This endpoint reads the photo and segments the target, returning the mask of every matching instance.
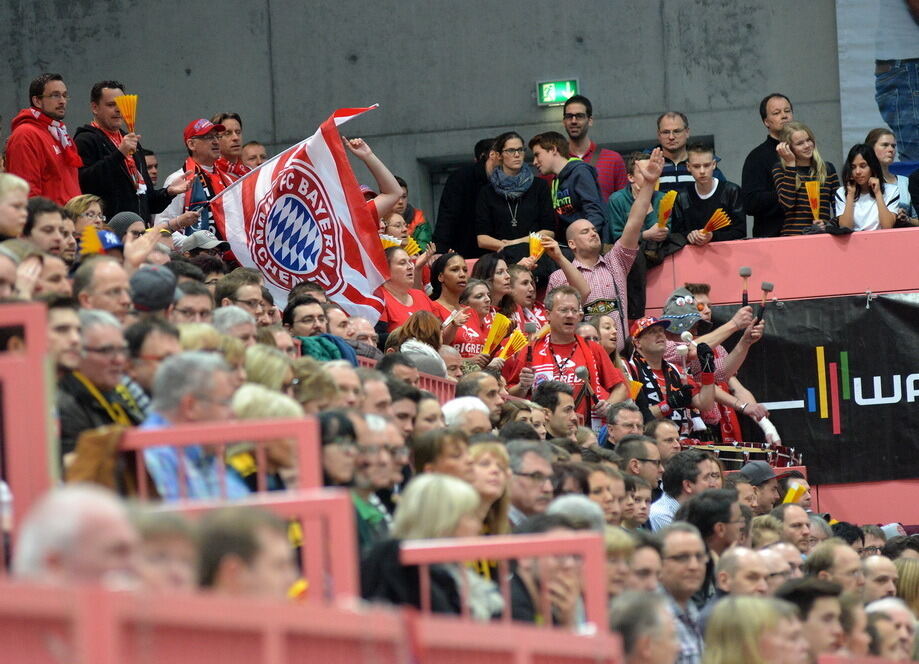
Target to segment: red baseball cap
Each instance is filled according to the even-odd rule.
[[[202,118],[191,122],[186,127],[184,131],[184,140],[186,141],[194,137],[203,136],[213,131],[220,132],[225,131],[225,127],[220,124],[214,124],[206,119]]]
[[[671,321],[650,316],[647,316],[635,321],[631,328],[631,336],[636,338],[647,329],[656,325],[662,325],[665,329],[669,327]]]

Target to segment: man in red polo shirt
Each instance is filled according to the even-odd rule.
[[[614,192],[624,188],[629,184],[623,157],[616,151],[599,147],[588,135],[589,130],[592,125],[592,105],[589,99],[581,95],[574,95],[566,101],[563,107],[563,122],[569,141],[569,154],[573,157],[578,157],[595,168],[603,202],[604,204]]]

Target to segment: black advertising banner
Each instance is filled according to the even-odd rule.
[[[919,478],[919,325],[919,293],[881,295],[873,299],[863,296],[784,301],[767,305],[765,338],[753,346],[737,378],[771,411],[770,418],[782,437],[782,444],[802,452],[812,483],[825,484]],[[762,440],[761,430],[744,417],[745,440]],[[715,307],[714,316],[719,323],[727,320],[737,307]]]

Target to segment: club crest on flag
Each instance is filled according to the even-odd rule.
[[[250,253],[268,279],[281,287],[289,288],[291,284],[304,280],[311,280],[321,284],[331,296],[345,285],[340,268],[342,264],[341,247],[341,227],[332,216],[328,196],[321,182],[310,165],[300,160],[293,160],[284,170],[259,202],[252,227]]]

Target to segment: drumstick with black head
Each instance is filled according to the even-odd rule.
[[[767,299],[769,295],[774,289],[774,283],[764,281],[761,285],[762,293],[761,305],[757,316],[753,324],[755,324],[763,320],[767,304]]]
[[[739,276],[743,279],[742,302],[742,306],[749,306],[748,287],[748,280],[751,275],[752,277],[752,268],[744,266],[739,269]]]

